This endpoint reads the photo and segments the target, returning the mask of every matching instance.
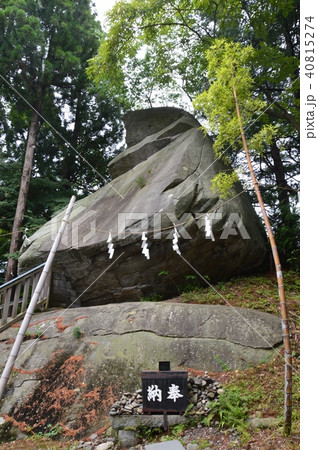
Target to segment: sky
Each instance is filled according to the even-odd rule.
[[[97,12],[98,13],[98,17],[101,23],[103,22],[103,17],[106,10],[111,9],[117,0],[92,0],[92,3],[95,3]]]

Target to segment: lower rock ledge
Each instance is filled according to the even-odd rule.
[[[119,430],[130,427],[134,428],[139,426],[150,427],[163,427],[163,414],[155,414],[151,415],[118,415],[110,417],[111,427],[116,430]],[[167,415],[168,426],[172,426],[187,422],[188,418],[182,415]]]

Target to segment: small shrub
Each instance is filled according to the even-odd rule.
[[[73,329],[72,333],[74,338],[78,339],[82,338],[83,334],[82,331],[81,331],[79,326],[75,326]]]
[[[54,425],[48,424],[48,426],[47,426],[49,430],[48,432],[44,434],[44,436],[50,438],[55,437],[62,433],[63,432],[63,428],[61,425],[57,424]]]
[[[34,333],[33,333],[35,337],[40,338],[43,334],[43,333],[40,328],[41,327],[37,326],[34,331]]]
[[[148,297],[141,297],[140,300],[142,302],[154,302],[159,301],[163,299],[163,296],[159,294],[155,293],[152,296]]]
[[[146,182],[144,178],[145,177],[139,176],[141,177],[138,177],[135,181],[137,185],[140,188],[138,189],[142,189],[145,185],[146,187]]]
[[[217,402],[213,401],[208,405],[211,411],[207,417],[202,420],[205,425],[210,426],[212,419],[219,421],[219,428],[236,428],[241,434],[244,439],[248,439],[249,435],[247,428],[248,409],[247,405],[249,400],[248,396],[237,387],[228,387],[223,394],[221,394]]]
[[[157,274],[160,276],[168,276],[169,275],[169,271],[165,270],[162,271]]]
[[[198,293],[202,291],[202,288],[199,281],[197,279],[195,275],[186,275],[185,278],[186,282],[187,282],[185,286],[180,287],[180,291],[183,293],[188,293],[193,292]]]
[[[223,371],[227,371],[230,370],[229,366],[220,358],[218,354],[216,354],[215,353],[214,358],[217,363],[222,369]]]
[[[144,439],[150,442],[155,441],[156,441],[162,432],[162,429],[158,427],[153,427],[151,428],[140,425],[138,427],[137,425],[137,430],[138,436],[142,439]]]

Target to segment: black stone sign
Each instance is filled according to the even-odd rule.
[[[188,406],[187,389],[187,385],[188,371],[160,371],[144,371],[141,373],[142,383],[143,407],[143,412],[148,414],[155,413],[177,413],[182,414]]]

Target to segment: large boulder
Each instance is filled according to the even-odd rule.
[[[106,395],[104,400],[111,398],[110,387],[118,391],[141,388],[140,370],[158,370],[158,361],[170,361],[172,370],[186,368],[210,372],[221,372],[226,369],[243,369],[260,363],[274,356],[277,348],[282,342],[281,323],[279,318],[270,314],[248,309],[219,305],[199,305],[165,302],[128,302],[124,304],[115,304],[47,311],[34,316],[28,329],[29,339],[23,343],[1,405],[1,412],[30,424],[29,420],[35,420],[40,423],[45,418],[50,423],[55,423],[59,416],[68,422],[89,413],[88,403],[94,399],[102,401],[98,396]],[[0,351],[0,371],[4,367],[18,331],[16,326],[1,332]],[[104,404],[104,414],[108,411]],[[35,338],[44,333],[41,339]]]
[[[128,113],[124,118],[128,148],[115,158],[109,166],[113,181],[89,196],[76,203],[54,262],[51,295],[51,304],[93,305],[136,300],[158,294],[166,298],[177,293],[186,284],[188,275],[196,276],[198,281],[205,276],[212,282],[253,271],[263,263],[266,251],[265,245],[258,218],[247,195],[240,184],[236,185],[230,198],[223,201],[211,188],[211,179],[224,168],[222,162],[214,156],[211,139],[203,133],[198,122],[190,114],[175,108],[157,108]],[[19,260],[20,273],[31,268],[46,259],[62,217],[63,212],[51,220],[30,238],[30,244]],[[205,213],[210,214],[215,240],[205,237]],[[147,232],[150,261],[141,253],[142,231]],[[172,242],[174,225],[178,228],[181,257],[172,248]],[[109,260],[107,239],[111,230],[115,252],[113,260]]]

